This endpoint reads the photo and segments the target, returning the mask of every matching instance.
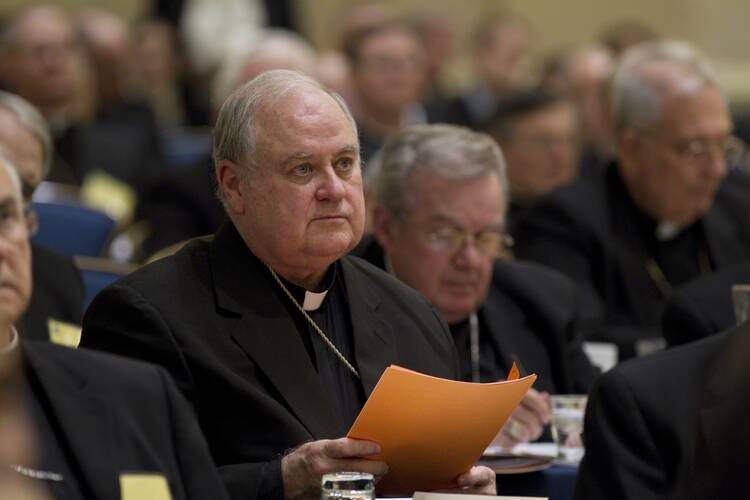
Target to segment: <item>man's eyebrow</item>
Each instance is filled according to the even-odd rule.
[[[304,160],[308,160],[315,157],[317,155],[304,151],[297,151],[291,153],[284,158],[283,163],[288,163],[294,161]],[[333,156],[340,156],[350,154],[359,154],[359,148],[355,145],[347,145],[338,150]]]
[[[10,209],[8,208],[13,208],[17,205],[17,201],[12,197],[7,196],[3,198],[0,198],[0,209],[5,210]]]
[[[349,145],[340,149],[336,154],[336,156],[339,156],[347,154],[359,154],[360,150],[359,146],[353,145]]]

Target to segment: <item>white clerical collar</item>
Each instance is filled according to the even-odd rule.
[[[302,308],[306,311],[315,311],[320,308],[329,290],[325,290],[321,292],[313,292],[305,290],[305,294]]]
[[[667,221],[661,221],[657,226],[655,230],[655,236],[658,241],[668,241],[674,238],[679,234],[682,229],[681,227],[671,222]]]
[[[0,349],[0,355],[7,355],[14,352],[18,349],[19,343],[19,336],[15,328],[16,327],[11,326],[10,333],[10,342],[6,345]]]

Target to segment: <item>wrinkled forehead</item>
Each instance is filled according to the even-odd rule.
[[[319,88],[304,83],[290,88],[283,92],[268,98],[259,105],[254,131],[259,144],[265,141],[277,141],[290,142],[303,141],[307,139],[320,140],[327,138],[326,132],[333,134],[342,127],[351,135],[350,139],[358,148],[359,144],[354,125],[341,106],[334,98]]]
[[[22,204],[21,194],[20,185],[17,177],[13,176],[10,171],[13,167],[4,159],[0,157],[0,203],[4,204],[13,203]]]

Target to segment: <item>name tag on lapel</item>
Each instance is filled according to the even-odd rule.
[[[162,474],[145,472],[143,473],[124,473],[120,474],[120,478],[121,500],[171,500],[172,498],[166,478]]]
[[[52,319],[48,319],[48,325],[49,339],[52,343],[73,348],[77,348],[80,342],[82,330],[80,326]]]

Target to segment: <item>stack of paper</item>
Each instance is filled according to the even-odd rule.
[[[515,366],[506,381],[482,384],[454,381],[433,377],[395,366],[386,369],[348,434],[350,438],[372,440],[381,446],[382,454],[375,458],[385,461],[389,467],[389,472],[376,487],[380,495],[411,494],[418,490],[426,491],[456,487],[455,478],[470,469],[493,439],[536,379],[536,374],[519,379]]]

